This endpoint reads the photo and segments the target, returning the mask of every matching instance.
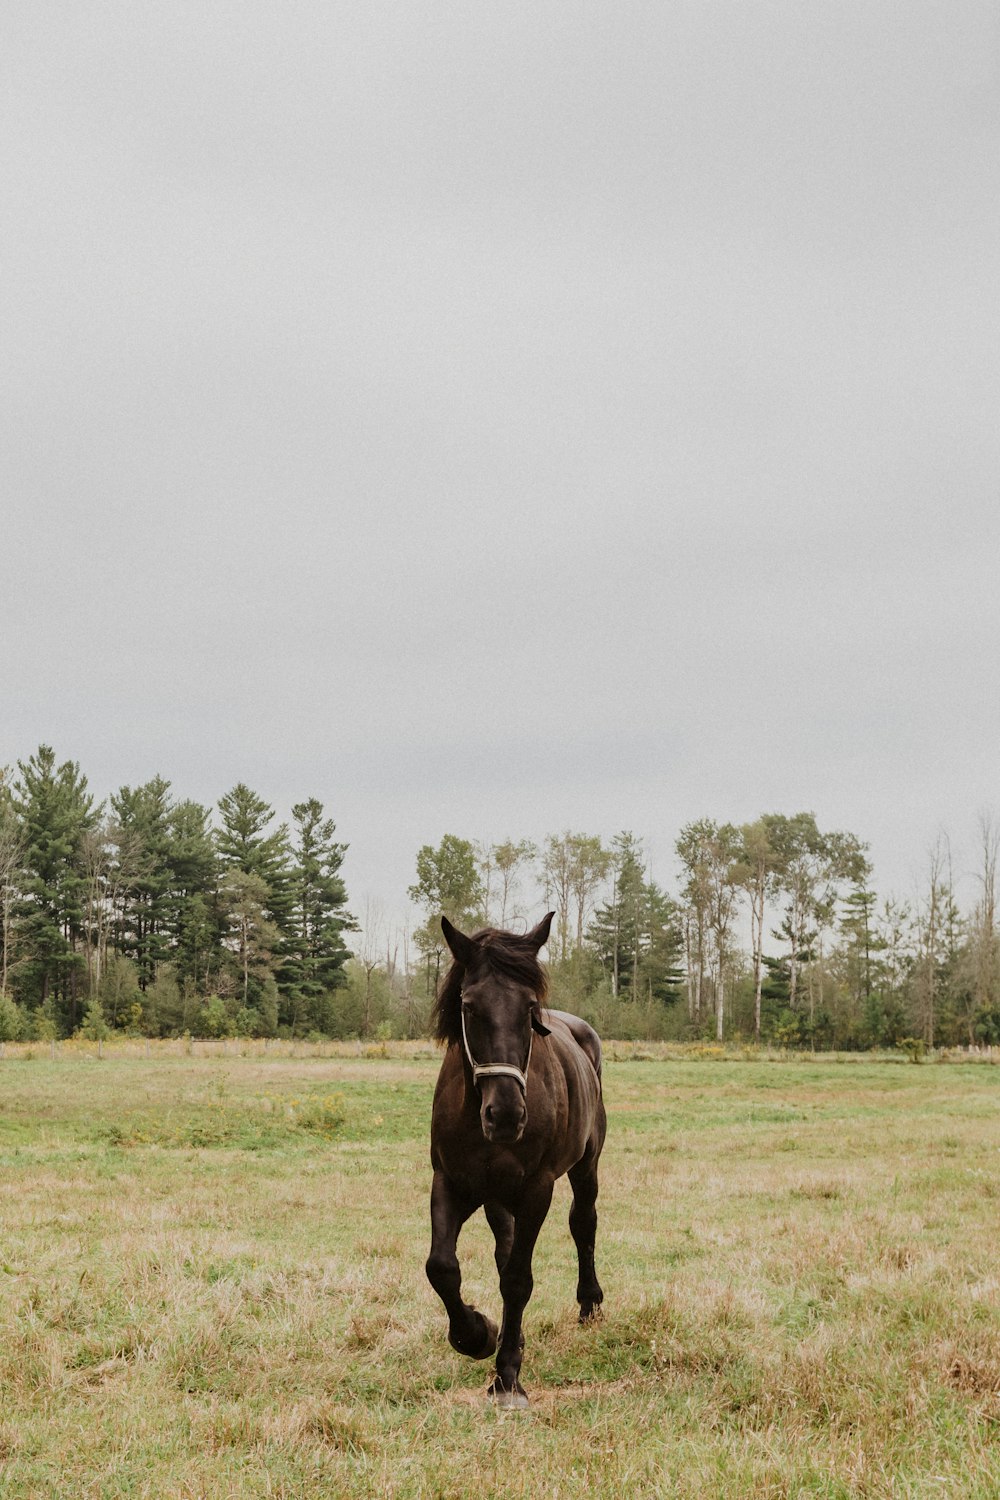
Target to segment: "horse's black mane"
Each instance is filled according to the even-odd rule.
[[[486,928],[470,935],[479,948],[485,966],[491,972],[514,980],[532,991],[540,1003],[544,1002],[548,989],[548,978],[537,958],[537,952],[530,939],[494,928]],[[435,1038],[446,1044],[461,1040],[461,992],[466,973],[466,966],[455,959],[445,976],[430,1015]]]

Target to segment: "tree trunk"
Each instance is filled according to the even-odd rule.
[[[760,1043],[761,1023],[762,971],[763,965],[762,955],[765,908],[765,872],[759,871],[751,901],[751,922],[753,949],[755,994],[754,1001],[754,1029],[755,1043]]]

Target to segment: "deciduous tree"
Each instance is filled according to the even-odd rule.
[[[475,926],[483,910],[484,890],[477,863],[475,847],[471,842],[451,834],[445,834],[437,848],[427,844],[421,847],[416,860],[416,881],[408,890],[408,896],[425,912],[425,922],[414,934],[416,945],[425,956],[428,994],[437,983],[445,948],[438,921],[443,913],[464,932]]]

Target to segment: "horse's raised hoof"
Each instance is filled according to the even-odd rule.
[[[477,1344],[475,1336],[470,1340],[459,1339],[449,1330],[449,1342],[456,1351],[475,1360],[491,1358],[496,1351],[499,1335],[499,1330],[494,1322],[480,1313],[474,1314],[478,1322],[479,1341]]]
[[[502,1410],[524,1410],[529,1408],[529,1402],[527,1395],[518,1382],[512,1391],[502,1387],[496,1379],[491,1385],[487,1393],[488,1399],[495,1408]]]

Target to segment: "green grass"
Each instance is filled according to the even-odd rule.
[[[964,1497],[993,1500],[1000,1494],[1000,1068],[790,1061],[608,1061],[609,1138],[602,1181],[598,1260],[606,1297],[603,1321],[588,1330],[576,1326],[568,1189],[561,1183],[537,1250],[523,1375],[533,1402],[528,1414],[496,1413],[483,1399],[488,1371],[449,1350],[442,1308],[426,1283],[429,1109],[437,1062],[401,1051],[394,1057],[10,1057],[0,1063],[0,1491],[7,1497],[505,1496]],[[487,1228],[477,1215],[460,1241],[467,1293],[496,1317],[500,1308]]]

